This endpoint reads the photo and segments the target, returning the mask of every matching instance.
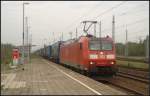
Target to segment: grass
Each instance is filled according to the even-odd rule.
[[[145,57],[133,56],[127,56],[129,57],[121,56],[117,56],[117,59],[120,60],[127,61],[131,61],[138,62],[147,63],[148,61]]]
[[[1,64],[10,64],[8,63],[12,62],[12,49],[13,49],[12,45],[8,44],[1,44]]]
[[[149,70],[149,64],[147,63],[137,62],[133,61],[135,62],[129,61],[117,60],[116,63],[118,66],[126,67],[130,68],[139,69],[145,70]]]

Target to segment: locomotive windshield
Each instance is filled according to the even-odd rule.
[[[89,49],[92,50],[112,50],[112,43],[107,41],[97,41],[91,40],[89,43]]]

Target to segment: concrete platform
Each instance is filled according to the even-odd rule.
[[[43,59],[41,58],[34,58],[30,64],[25,64],[24,67],[25,71],[24,69],[23,71],[21,67],[14,70],[10,72],[5,74],[1,74],[1,84],[3,84],[3,88],[1,88],[1,95],[128,95],[125,93],[121,92],[103,84],[96,81],[92,79],[75,72],[62,66]]]

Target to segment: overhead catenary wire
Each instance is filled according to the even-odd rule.
[[[122,13],[118,15],[116,15],[118,17],[118,16],[122,16],[122,15],[129,15],[128,13],[124,14]],[[129,11],[129,13],[133,14],[133,13],[136,13],[140,11],[133,12],[132,11],[130,12],[130,10],[127,11],[126,12],[128,12]],[[141,5],[145,5],[145,4],[140,4],[140,5],[134,7],[135,8]],[[124,25],[118,27],[117,25],[117,28],[121,27],[120,28],[123,27]],[[105,18],[101,18],[101,20]],[[103,31],[106,30],[106,29],[102,30]],[[143,12],[143,10],[141,11],[140,12]],[[109,28],[111,30],[111,28]],[[140,16],[138,15],[138,16]],[[125,13],[125,12],[124,12]],[[137,15],[136,15],[137,16]],[[118,18],[117,18],[118,19]],[[131,25],[132,25],[132,24]],[[108,30],[108,29],[107,29]]]
[[[139,12],[139,10],[137,11],[133,10],[135,11],[131,11],[127,13],[123,13],[116,15],[120,17],[121,16],[130,15],[139,13],[144,12],[144,10],[140,10]],[[130,13],[130,14],[129,15],[129,13]],[[137,16],[137,15],[136,14],[136,16]]]
[[[114,9],[119,7],[124,4],[125,4],[126,1],[124,1],[120,3],[115,6],[114,6],[107,10],[95,17],[96,18],[97,18],[101,15],[103,15],[107,13],[108,12],[109,12]],[[143,4],[142,3],[142,5],[143,5]],[[79,19],[80,19],[80,18],[79,17]]]
[[[121,5],[125,4],[126,1],[124,1],[99,14],[100,14],[93,18],[97,18],[104,15],[107,13],[121,6]],[[74,25],[76,22],[71,23],[67,28],[69,27],[70,29],[72,25]],[[125,25],[117,26],[117,27],[114,27],[118,29],[119,28],[123,27]],[[80,20],[83,16],[81,16],[75,20],[76,21]],[[130,10],[129,10],[129,13],[126,13],[126,15],[129,15],[129,13],[133,14],[132,11],[130,12]],[[137,21],[137,23],[143,22],[143,21]],[[71,31],[74,32],[76,30],[74,29],[74,31]],[[106,29],[103,30],[101,31],[105,31]],[[119,16],[119,15],[115,15],[115,16]],[[79,25],[77,27],[74,28],[78,28]],[[71,30],[66,33],[70,32]],[[93,10],[94,8],[90,10]],[[144,5],[143,3],[142,5]],[[127,10],[126,12],[128,12]],[[122,12],[121,14],[123,14]],[[81,33],[80,31],[79,33]],[[137,7],[137,6],[134,6]],[[139,5],[138,5],[139,6]],[[124,15],[125,15],[125,14]],[[79,23],[80,24],[80,23]],[[130,24],[129,24],[130,25]],[[132,25],[132,24],[131,24]],[[130,26],[129,26],[130,27]],[[111,28],[110,28],[111,29]],[[108,29],[107,29],[108,30]]]
[[[126,3],[126,1],[124,1],[116,5],[105,11],[101,13],[92,19],[97,19],[99,17],[107,13],[116,8],[117,8]]]
[[[147,17],[142,19],[126,24],[128,25],[128,27],[132,27],[131,26],[132,25],[143,22],[144,21],[148,18]],[[124,27],[124,23],[123,25],[117,26],[114,28],[119,28]],[[103,32],[107,30],[111,30],[111,28],[106,29],[102,30]],[[129,25],[130,25],[130,26],[129,26]]]
[[[138,31],[130,32],[130,35],[132,33],[134,36],[135,34],[133,34],[134,33],[142,32],[145,31],[145,29],[139,30]],[[116,35],[119,35],[122,34],[121,32],[116,34]],[[137,35],[137,34],[136,34]]]
[[[125,13],[129,11],[130,14],[130,11],[130,10],[127,11],[120,14],[113,14],[118,17],[119,16],[126,15],[130,15],[127,13]],[[142,4],[132,7],[135,8],[142,5],[146,5],[145,4]],[[103,17],[103,19],[101,16],[101,20],[103,20],[105,18],[107,17]],[[132,14],[136,11],[134,9],[134,12],[131,12]],[[142,12],[144,11],[139,11]],[[119,5],[118,7],[120,7]],[[116,6],[115,8],[117,8]],[[136,12],[138,12],[137,10]]]
[[[101,13],[97,16],[92,19],[96,19],[101,16],[109,12],[114,9],[119,7],[124,4],[125,4],[126,1],[124,1],[116,5],[105,11]],[[101,19],[102,21],[102,18]]]
[[[136,8],[142,5],[145,5],[145,4],[140,4],[140,5],[137,5],[133,7],[131,9],[133,9],[133,10],[127,10],[128,11],[122,12],[123,13],[115,14],[116,16],[128,15],[129,13],[132,13],[133,14],[133,13],[137,13],[139,10],[138,11],[135,11]],[[142,10],[143,13],[143,10]],[[141,12],[141,11],[140,11]]]
[[[129,15],[128,13],[125,14],[121,13],[120,15],[116,15],[116,16]],[[137,21],[133,23],[135,24],[136,22],[139,23],[144,22],[141,20]],[[106,29],[102,30],[103,31],[105,32],[107,30],[111,30],[111,28]],[[125,25],[120,25],[122,26],[118,26],[115,28],[120,28],[124,26]],[[129,13],[133,14],[133,13],[137,13],[138,12],[139,14],[139,11],[138,11],[131,13],[132,11],[130,13],[130,9],[129,12]],[[127,24],[129,25],[133,25],[132,22],[131,24]],[[146,5],[144,4],[139,4],[142,5]],[[140,12],[144,12],[142,11],[144,10],[140,11]],[[127,10],[126,12],[128,12]],[[138,4],[138,6],[139,6],[139,5]],[[136,5],[136,7],[137,7],[137,6]],[[135,7],[134,6],[134,8],[135,8]],[[136,14],[136,16],[137,16],[137,15]],[[138,14],[138,16],[139,16],[139,15]],[[118,18],[117,17],[117,19],[118,19]],[[145,18],[144,17],[144,19],[145,19]]]
[[[110,10],[112,10],[115,9],[126,3],[121,2],[121,3],[117,4],[117,6],[116,5],[113,7],[103,12],[104,14],[102,15],[100,15],[104,17],[103,15],[105,15],[107,12],[110,12]],[[78,19],[76,19],[77,22],[78,20],[82,19],[84,15],[89,14],[90,11],[94,10],[94,8],[97,8],[97,6],[94,7],[92,7],[92,9],[87,12],[88,12],[79,17]],[[125,15],[129,15],[129,13],[133,14],[132,11],[130,12],[130,10],[129,10],[129,13],[123,14],[122,12],[121,14],[123,14],[123,15],[120,16],[125,16]],[[76,23],[76,22],[73,23],[67,27],[68,28],[68,27],[71,28],[71,26],[73,26],[74,25],[74,23]],[[115,28],[117,27],[117,30],[118,28],[121,28],[121,26],[119,27],[117,25]],[[145,5],[145,3],[140,5]],[[102,32],[104,31],[105,34],[105,31],[103,29]],[[119,15],[115,15],[115,16],[119,16]],[[75,28],[74,31],[71,32],[75,32]],[[102,14],[101,12],[99,15]],[[101,20],[104,18],[101,18]],[[121,4],[121,3],[123,3],[123,4]],[[136,13],[135,11],[134,13]],[[76,28],[78,28],[78,26]],[[110,28],[110,30],[112,29]],[[126,2],[126,1],[123,1]],[[125,11],[128,12],[128,11]],[[69,32],[71,31],[71,30]],[[81,33],[79,32],[79,33]],[[116,6],[116,7],[115,7]],[[118,7],[117,6],[118,6]],[[136,7],[136,6],[135,7]],[[91,12],[92,13],[92,12]],[[105,12],[106,12],[106,13]],[[97,17],[98,18],[98,17]],[[118,19],[118,18],[117,18]],[[122,27],[123,27],[123,26]],[[130,27],[130,26],[129,27]],[[64,31],[65,32],[65,31]],[[67,35],[68,35],[68,34]]]
[[[146,4],[142,4],[138,5],[134,7],[133,6],[134,11],[131,11],[129,10],[125,12],[123,12],[119,14],[115,14],[116,18],[117,16],[117,20],[122,19],[121,17],[120,19],[120,17],[128,15],[137,14],[142,13],[140,12],[144,12],[144,10],[139,10],[141,11],[137,10],[139,11],[135,11],[135,8],[141,6],[141,5],[145,5]],[[140,15],[135,15],[138,16],[142,16]],[[104,18],[101,18],[102,21]],[[128,13],[127,14],[127,12],[128,12]],[[119,17],[119,18],[118,19],[118,17]],[[103,31],[103,30],[102,29],[102,31]]]
[[[76,23],[77,23],[77,21],[89,14],[91,13],[89,12],[94,12],[92,11],[96,9],[95,8],[100,4],[98,4],[95,6],[87,12],[86,12],[82,15],[79,17],[74,21],[65,28],[65,29],[69,28]]]
[[[134,31],[134,32],[132,32],[130,29],[128,33],[128,41],[133,41],[133,40],[137,40],[137,37],[139,37],[139,36],[143,38],[146,38],[147,35],[149,34],[142,34],[142,35],[141,34],[138,34],[139,32],[142,32],[145,31],[145,29],[139,31]],[[123,38],[121,36],[122,36],[123,33],[124,33],[124,35],[126,35],[124,31],[122,34],[119,33],[119,34],[116,35],[117,37],[121,37],[120,39],[119,38],[117,38],[117,41]],[[137,33],[137,34],[133,34],[133,33]],[[133,39],[131,40],[131,39]],[[121,35],[121,36],[120,35]]]
[[[137,36],[146,36],[148,34],[140,35],[145,31],[147,30],[142,29],[144,30],[137,31],[133,31],[135,32],[129,31],[132,32],[132,33],[129,34],[129,38],[133,38]],[[120,36],[120,34],[117,35]],[[133,33],[134,33],[134,34],[133,35]],[[135,35],[135,33],[136,33],[136,34]]]
[[[93,18],[97,18],[101,15],[103,15],[108,12],[116,8],[117,8],[125,3],[127,1],[124,1],[120,3],[115,6],[114,6],[107,10],[98,15],[99,16],[97,16]],[[71,25],[75,24],[73,23],[75,22],[71,23],[67,28],[72,26]],[[76,21],[80,19],[80,17],[76,20]],[[89,15],[89,12],[88,13]],[[83,16],[82,15],[82,17],[83,17]]]
[[[129,23],[127,24],[129,28],[130,27],[134,25],[142,22],[148,19],[146,18],[142,18],[144,19],[137,20],[134,22]],[[123,25],[119,26],[115,27],[117,28],[120,28],[125,26]],[[134,36],[133,35],[131,36],[130,34],[129,38],[134,37],[136,35],[134,34]],[[138,32],[142,32],[146,30],[144,29],[145,30],[135,31]],[[121,36],[118,36],[118,33],[116,31],[117,35],[117,37],[119,37]],[[129,33],[134,33],[136,32],[131,32]],[[119,35],[121,34],[120,32]],[[146,36],[146,35],[145,34],[145,36]],[[134,38],[132,38],[132,39],[133,39]]]

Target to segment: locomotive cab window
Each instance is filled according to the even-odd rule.
[[[112,50],[112,43],[107,41],[100,41],[93,40],[89,41],[89,49],[92,50]]]
[[[99,41],[90,41],[89,45],[89,49],[92,50],[100,50],[101,48],[100,49],[101,46]]]
[[[112,43],[110,42],[102,42],[102,50],[112,50]]]

